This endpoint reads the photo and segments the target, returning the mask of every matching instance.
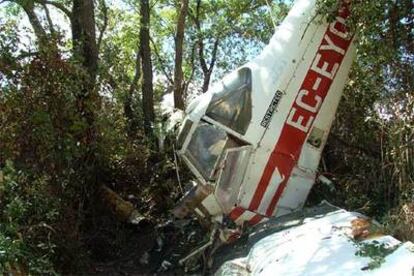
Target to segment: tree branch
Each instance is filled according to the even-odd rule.
[[[203,38],[201,32],[201,26],[199,18],[200,14],[201,2],[201,0],[197,0],[196,11],[196,15],[192,17],[196,26],[198,39],[198,48],[200,65],[204,75],[208,74],[208,69],[206,61],[204,57],[204,45]]]
[[[52,18],[51,20],[49,9],[48,9],[46,4],[42,4],[42,5],[44,8],[45,12],[49,27],[50,32],[52,36],[55,36],[56,33],[54,28]]]
[[[34,10],[34,3],[30,1],[11,1],[20,5],[23,9],[28,17],[30,23],[33,29],[38,41],[39,48],[42,48],[47,45],[48,41],[46,32]]]
[[[54,1],[44,0],[35,0],[34,2],[44,5],[51,5],[62,11],[64,14],[70,18],[72,17],[72,15],[71,11],[67,8],[61,3],[59,3]]]
[[[138,48],[136,55],[135,66],[135,71],[134,76],[129,89],[129,94],[132,95],[136,89],[137,87],[138,82],[140,77],[140,68],[141,64],[139,50]]]
[[[103,17],[103,24],[101,28],[99,29],[100,33],[99,35],[97,44],[98,52],[100,51],[100,48],[104,33],[106,31],[108,24],[108,9],[106,5],[105,0],[101,0],[100,3],[102,9]]]
[[[160,55],[155,43],[152,38],[153,37],[150,37],[150,41],[153,47],[155,55],[156,56],[158,60],[161,65],[161,69],[163,73],[171,85],[175,84],[174,83],[174,82],[165,69],[165,62]]]
[[[217,55],[217,52],[219,44],[219,39],[218,37],[215,41],[213,48],[211,61],[210,62],[208,70],[211,75],[211,73],[214,67]]]
[[[188,92],[189,85],[191,82],[194,76],[195,71],[195,67],[194,65],[195,61],[195,57],[196,43],[194,43],[192,47],[191,55],[190,60],[191,68],[192,68],[190,76],[186,82],[184,83],[183,96],[185,98]]]

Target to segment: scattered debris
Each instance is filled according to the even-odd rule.
[[[139,260],[139,263],[142,265],[147,265],[149,264],[150,254],[147,252],[145,252],[141,257]]]
[[[172,265],[169,261],[165,260],[161,263],[161,265],[158,271],[160,272],[167,271],[170,267],[171,269]]]

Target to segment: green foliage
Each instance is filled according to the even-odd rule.
[[[411,1],[352,1],[350,27],[355,36],[357,54],[350,75],[350,79],[344,93],[326,150],[324,154],[324,159],[328,172],[332,174],[337,184],[334,193],[328,193],[330,198],[349,209],[358,209],[387,222],[388,218],[400,213],[400,210],[404,204],[413,200],[414,181],[413,166],[414,147],[412,140],[414,133],[413,118],[414,64],[413,33],[409,30],[413,29]],[[320,13],[332,16],[338,1],[332,0],[321,0],[319,3]],[[327,193],[322,191],[322,197],[326,198]],[[396,230],[398,224],[394,224]]]
[[[0,181],[0,209],[2,209],[2,213],[0,217],[0,272],[4,273],[19,269],[27,272],[33,275],[52,275],[56,274],[53,263],[55,252],[57,236],[56,230],[51,226],[58,220],[59,216],[58,202],[55,198],[46,196],[47,179],[39,179],[32,181],[29,176],[21,171],[17,171],[11,162],[6,162],[5,166],[0,172],[2,178]]]
[[[56,264],[60,262],[59,268],[78,266],[82,261],[84,254],[74,253],[80,250],[79,227],[83,218],[82,205],[95,186],[84,184],[89,172],[80,161],[91,146],[85,142],[85,134],[89,128],[85,118],[80,112],[80,93],[83,88],[81,80],[85,77],[84,71],[59,56],[38,54],[27,59],[13,58],[13,71],[6,67],[0,67],[0,75],[7,77],[1,83],[2,89],[0,99],[0,153],[0,163],[5,179],[1,186],[0,209],[4,210],[1,218],[0,229],[2,245],[0,250],[6,252],[1,262],[3,271],[25,270],[35,275],[55,274]],[[0,60],[8,56],[9,52],[3,52]]]
[[[84,150],[82,141],[79,140],[86,128],[86,123],[77,111],[77,93],[81,88],[78,84],[78,79],[82,75],[62,60],[53,58],[38,58],[20,68],[13,77],[13,83],[4,88],[4,95],[0,101],[2,111],[0,138],[3,142],[2,151],[5,156],[14,160],[20,166],[28,166],[39,171],[58,174],[67,173],[67,169],[74,166],[75,159]]]
[[[394,252],[398,247],[398,245],[393,247],[387,246],[384,244],[380,243],[377,241],[372,241],[374,242],[370,242],[358,243],[357,245],[358,249],[354,255],[364,257],[368,257],[372,260],[368,263],[367,267],[363,268],[363,270],[373,270],[379,268],[385,261],[385,257]]]

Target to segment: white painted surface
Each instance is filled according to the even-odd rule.
[[[302,225],[287,229],[270,235],[258,241],[251,249],[247,257],[237,259],[227,262],[217,271],[216,275],[293,275],[336,275],[340,276],[347,275],[391,275],[398,276],[403,275],[412,276],[414,272],[414,244],[409,242],[403,243],[390,236],[382,236],[360,242],[352,241],[351,221],[362,216],[360,214],[339,210],[325,215],[319,218],[307,218]],[[361,243],[370,243],[374,241],[397,249],[384,258],[384,262],[377,268],[370,270],[363,269],[373,260],[369,257],[363,257],[355,255]]]

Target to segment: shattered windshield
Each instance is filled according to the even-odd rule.
[[[193,134],[190,142],[185,153],[185,155],[189,160],[197,169],[202,175],[206,179],[211,179],[213,176],[213,172],[215,165],[222,153],[226,144],[227,138],[226,132],[216,126],[210,124],[205,122],[200,122],[199,126],[196,129]]]
[[[241,134],[245,134],[246,131],[251,120],[251,71],[247,68],[242,68],[237,73],[237,75],[223,81],[221,89],[215,92],[206,112],[207,116],[220,123]]]

